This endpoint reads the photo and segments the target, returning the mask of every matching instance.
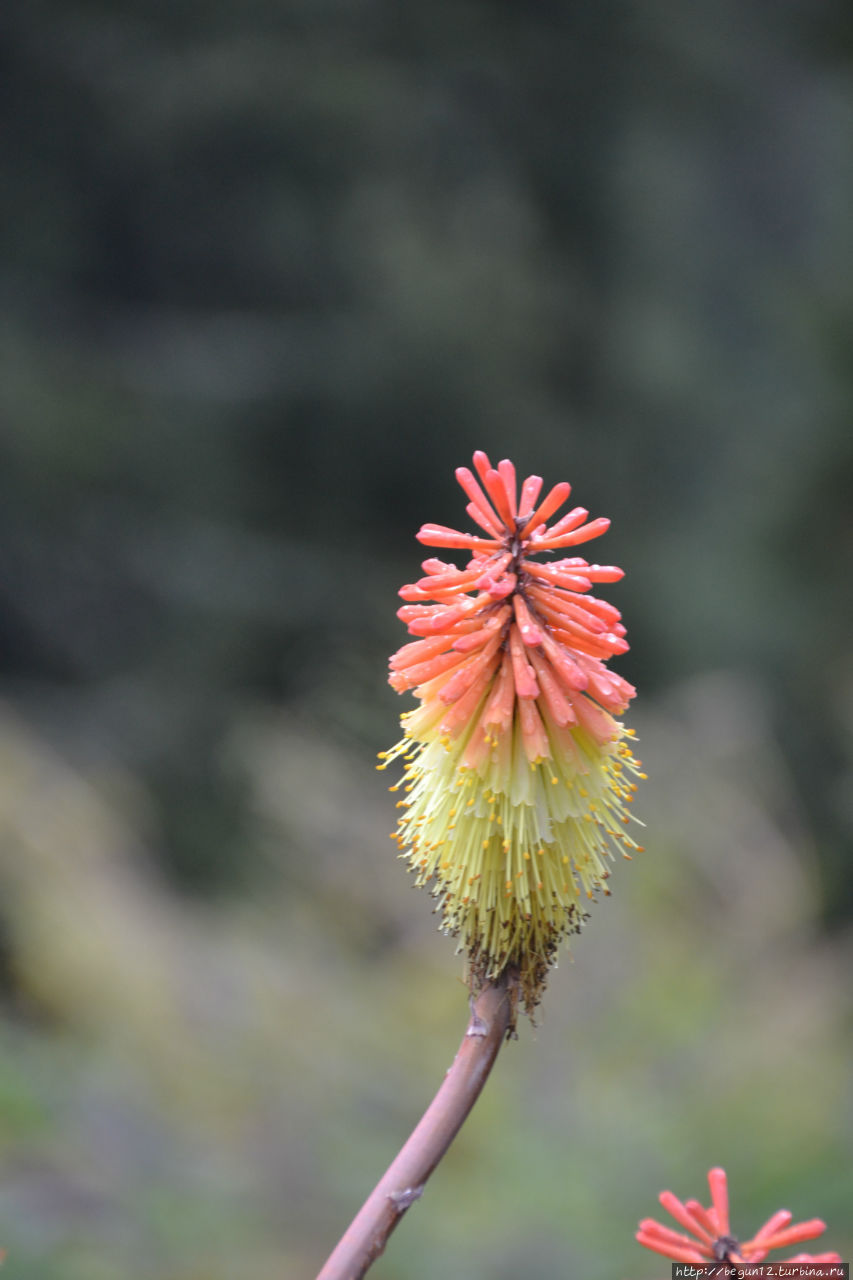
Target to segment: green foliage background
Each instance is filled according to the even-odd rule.
[[[460,962],[392,855],[392,805],[372,758],[394,738],[401,704],[384,685],[384,657],[401,642],[395,589],[418,574],[420,522],[460,520],[452,473],[478,446],[573,489],[578,502],[615,520],[600,553],[629,575],[607,593],[624,611],[633,647],[619,667],[641,690],[634,717],[651,779],[642,798],[648,854],[619,868],[614,891],[552,979],[539,1028],[508,1047],[471,1123],[374,1270],[378,1280],[649,1277],[665,1274],[631,1239],[662,1186],[699,1196],[710,1164],[729,1168],[737,1229],[747,1234],[780,1205],[830,1222],[826,1245],[853,1254],[851,1027],[853,403],[853,25],[843,2],[462,0],[403,6],[378,1],[6,0],[0,14],[0,291],[0,660],[0,1231],[10,1280],[268,1280],[311,1275],[411,1125],[451,1059],[466,1014]]]

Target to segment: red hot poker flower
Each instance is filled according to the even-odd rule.
[[[593,584],[619,581],[623,571],[573,556],[543,563],[535,557],[578,546],[604,533],[610,524],[577,507],[548,525],[569,495],[570,485],[558,483],[541,500],[542,478],[529,476],[519,488],[511,461],[493,468],[484,452],[474,454],[475,471],[460,467],[455,474],[468,499],[467,513],[481,531],[470,534],[430,523],[417,536],[426,545],[471,553],[464,568],[433,557],[423,562],[424,577],[400,590],[406,604],[397,614],[416,638],[391,657],[390,683],[399,693],[412,689],[422,705],[403,716],[404,739],[385,755],[382,768],[401,755],[406,761],[403,813],[395,835],[420,884],[432,881],[446,930],[461,934],[474,981],[495,977],[510,964],[519,967],[527,1007],[536,1004],[560,937],[580,927],[582,902],[605,885],[613,845],[626,854],[639,847],[625,831],[639,767],[624,740],[633,734],[617,720],[636,690],[604,664],[628,648],[618,609],[590,594]]]
[[[818,1237],[826,1228],[823,1220],[815,1219],[792,1226],[792,1215],[787,1209],[776,1212],[751,1239],[742,1244],[731,1234],[726,1173],[721,1167],[709,1170],[708,1179],[712,1204],[706,1209],[696,1200],[681,1201],[669,1191],[661,1192],[659,1201],[677,1223],[689,1233],[685,1235],[650,1219],[642,1220],[635,1238],[647,1248],[675,1261],[703,1266],[716,1262],[726,1262],[735,1265],[761,1263],[771,1250],[788,1247]],[[801,1253],[783,1262],[841,1262],[838,1253],[809,1254]]]

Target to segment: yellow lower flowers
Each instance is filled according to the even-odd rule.
[[[427,576],[399,592],[408,603],[398,613],[416,639],[391,657],[390,683],[399,692],[412,689],[422,705],[401,717],[405,737],[383,757],[382,769],[401,756],[404,761],[402,812],[395,837],[421,885],[430,883],[440,905],[443,928],[461,937],[474,984],[494,978],[510,965],[519,971],[523,999],[529,1010],[537,1004],[561,937],[580,928],[585,904],[606,881],[614,848],[627,856],[638,847],[625,830],[639,769],[626,741],[633,734],[617,720],[636,691],[604,666],[605,660],[627,649],[619,613],[613,606],[588,594],[593,583],[618,581],[622,570],[572,557],[541,564],[530,557],[585,542],[607,530],[608,520],[587,521],[588,511],[577,507],[548,528],[546,522],[568,498],[569,484],[557,484],[537,506],[542,480],[530,476],[517,492],[515,470],[508,460],[494,468],[479,451],[473,458],[482,486],[467,468],[455,473],[469,500],[467,511],[486,537],[426,524],[417,536],[426,545],[470,550],[472,557],[464,569],[433,558],[422,564]]]

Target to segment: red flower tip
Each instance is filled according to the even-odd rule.
[[[715,1222],[719,1236],[727,1236],[729,1232],[729,1206],[726,1173],[722,1168],[717,1167],[710,1170],[707,1176],[713,1205]]]
[[[639,1225],[636,1237],[639,1243],[675,1261],[706,1265],[710,1262],[729,1262],[736,1265],[761,1262],[770,1250],[789,1246],[819,1236],[827,1228],[821,1219],[813,1219],[791,1227],[792,1214],[787,1210],[778,1210],[764,1225],[752,1239],[742,1244],[731,1234],[727,1181],[725,1171],[719,1167],[709,1170],[708,1180],[712,1203],[706,1210],[696,1199],[683,1203],[669,1191],[662,1192],[659,1197],[661,1204],[679,1224],[691,1234],[685,1236],[651,1219],[645,1219]],[[840,1256],[833,1252],[817,1255],[801,1254],[784,1261],[790,1262],[840,1262]]]

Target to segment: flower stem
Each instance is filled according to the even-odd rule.
[[[473,1107],[489,1075],[501,1045],[514,1028],[517,999],[517,976],[507,971],[492,983],[486,983],[471,1004],[470,1020],[458,1052],[430,1106],[341,1239],[316,1280],[359,1280],[383,1251],[389,1236],[410,1205],[421,1196],[425,1183],[449,1147]]]

